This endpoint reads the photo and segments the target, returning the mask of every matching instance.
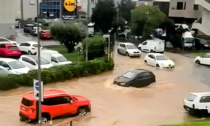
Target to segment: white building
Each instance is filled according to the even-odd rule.
[[[210,18],[210,0],[195,0],[195,4],[200,5],[200,6],[202,10],[201,9],[201,14],[199,18],[201,19],[197,20],[194,24],[193,22],[192,28],[193,28],[197,29],[203,33],[208,36],[210,36],[210,24],[209,26]]]

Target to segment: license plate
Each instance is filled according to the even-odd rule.
[[[17,53],[17,51],[13,51],[13,53]]]
[[[25,111],[26,110],[23,106],[22,109],[23,110]]]

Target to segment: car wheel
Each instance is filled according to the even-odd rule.
[[[147,63],[147,60],[144,60],[145,63]]]
[[[49,121],[50,119],[50,115],[46,113],[47,114],[43,113],[45,114],[42,114],[42,121],[41,119],[42,123],[45,123]]]
[[[160,68],[159,64],[156,64],[156,68]]]
[[[200,61],[198,60],[197,59],[195,63],[200,64]]]
[[[142,51],[141,47],[138,47],[140,51]]]
[[[77,114],[81,116],[85,116],[88,112],[88,109],[85,107],[81,107],[83,108],[79,108],[77,111]]]
[[[21,117],[20,116],[20,121],[25,121],[25,119]]]
[[[119,55],[120,53],[119,48],[117,51]]]
[[[32,51],[28,51],[29,56],[30,55],[34,55],[30,52]]]
[[[130,53],[126,52],[126,56],[129,56],[129,54]]]

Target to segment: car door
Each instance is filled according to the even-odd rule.
[[[142,43],[141,48],[142,51],[147,51],[148,50],[147,47],[148,42],[146,41]]]
[[[124,44],[120,44],[120,53],[125,54],[125,45]]]
[[[55,65],[59,65],[59,63],[56,57],[52,56],[51,59],[52,64]]]
[[[148,61],[147,61],[149,65],[155,66],[156,60],[154,55],[150,54],[148,56]]]
[[[68,96],[63,96],[61,97],[60,97],[62,101],[62,107],[65,108],[64,111],[64,115],[71,114],[75,114],[77,110],[77,108],[78,108],[76,104],[72,98]]]
[[[202,56],[201,60],[200,58],[200,63],[206,65],[210,65],[210,54],[205,54],[207,55]]]
[[[19,49],[23,52],[27,52],[26,49],[26,43],[22,43],[19,45]]]
[[[143,72],[139,74],[135,79],[135,87],[143,87],[149,85],[151,82],[151,78],[152,80],[150,73],[148,72]]]
[[[203,110],[207,109],[208,113],[210,113],[210,96],[202,96],[199,102],[200,102],[200,106],[199,109],[205,109]]]

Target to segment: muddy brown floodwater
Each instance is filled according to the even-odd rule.
[[[192,71],[192,59],[190,59],[174,54],[167,53],[168,56],[175,61],[176,65],[175,70],[161,70],[144,64],[143,59],[145,57],[139,58],[131,58],[116,54],[115,59],[115,67],[113,71],[94,76],[86,77],[69,81],[45,85],[44,89],[60,89],[65,91],[70,94],[75,94],[84,96],[90,99],[92,106],[92,112],[84,117],[79,117],[59,119],[53,120],[54,126],[69,126],[69,120],[74,120],[73,126],[156,126],[160,124],[177,123],[193,121],[197,121],[197,118],[189,116],[183,109],[183,99],[188,93],[198,91],[207,91],[209,88],[200,82],[193,79],[190,75]],[[4,92],[0,92],[0,114],[1,124],[5,126],[29,126],[35,124],[28,124],[25,122],[20,122],[18,113],[22,94],[33,90],[32,86],[27,88],[21,88]],[[138,68],[147,69],[153,71],[156,76],[156,80],[157,82],[147,87],[138,89],[134,88],[126,88],[112,85],[113,79],[127,71]],[[45,126],[49,126],[49,122],[43,125]]]

